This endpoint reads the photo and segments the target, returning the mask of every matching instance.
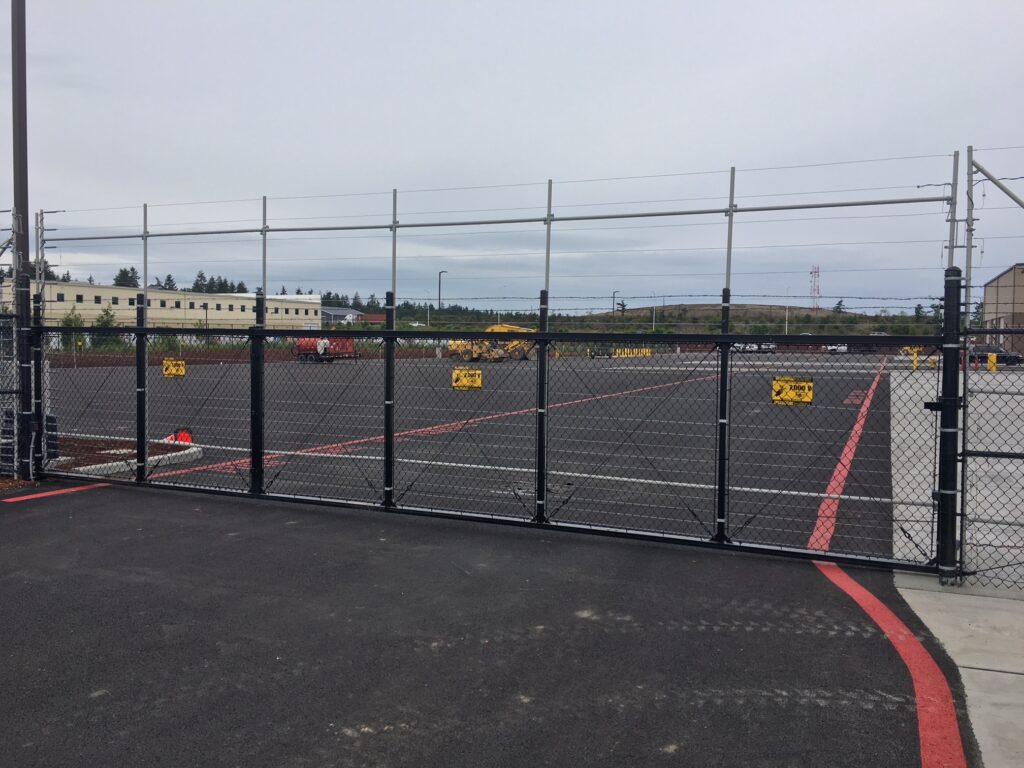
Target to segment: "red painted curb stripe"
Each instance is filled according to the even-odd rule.
[[[902,659],[911,674],[917,705],[918,725],[922,768],[966,768],[966,760],[951,692],[942,671],[929,653],[911,631],[887,606],[835,564],[815,561],[815,565],[832,583],[853,599],[868,616],[879,626]]]
[[[11,503],[79,492],[105,487],[109,487],[110,483],[95,483],[86,485],[67,488],[44,492],[21,496],[3,499],[3,503]]]
[[[810,550],[828,551],[835,531],[838,508],[845,486],[864,427],[865,422],[885,365],[884,359],[876,375],[865,396],[848,439],[826,489],[826,497],[821,501],[815,526],[807,545]]]

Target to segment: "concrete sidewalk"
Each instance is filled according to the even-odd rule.
[[[968,713],[986,768],[1017,768],[1024,765],[1024,738],[1020,726],[1024,719],[1024,593],[942,586],[932,577],[898,573],[895,580],[898,591],[941,644],[957,666],[965,690]]]

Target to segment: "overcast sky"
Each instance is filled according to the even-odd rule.
[[[258,227],[261,195],[268,195],[272,226],[389,222],[392,188],[398,188],[402,222],[544,215],[547,179],[554,179],[555,214],[717,207],[726,204],[728,173],[687,174],[737,167],[740,205],[940,194],[951,176],[953,150],[1024,146],[1024,88],[1020,40],[1024,3],[1007,2],[596,2],[226,2],[52,2],[28,3],[30,206],[69,210],[47,220],[64,233],[128,232],[141,226],[141,203],[150,202],[153,230]],[[823,305],[848,296],[847,305],[901,307],[941,291],[942,241],[947,231],[942,204],[815,213],[749,214],[737,219],[734,293],[753,302],[787,294],[806,306],[811,265],[820,265]],[[634,305],[708,300],[724,286],[724,216],[554,225],[551,290],[561,309],[604,310],[616,289]],[[507,307],[532,305],[543,283],[544,228],[534,224],[399,232],[399,297],[435,302],[440,269],[446,301]],[[270,236],[270,285],[382,295],[390,285],[390,234],[382,232]],[[244,235],[151,241],[152,271],[189,284],[198,269],[259,284],[259,238]],[[978,284],[1023,257],[1024,215],[986,184]],[[132,242],[66,245],[47,253],[58,270],[107,282],[120,265],[141,266],[141,245]],[[0,142],[10,158],[10,27],[6,10],[0,23]],[[978,159],[1001,176],[1024,176],[1024,149],[979,152]],[[9,207],[12,183],[9,163],[0,164],[0,208]],[[911,160],[833,165],[828,162],[904,157]]]

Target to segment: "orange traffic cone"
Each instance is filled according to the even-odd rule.
[[[177,442],[190,444],[193,443],[193,437],[190,431],[185,428],[181,428],[163,438],[162,441],[167,442]]]

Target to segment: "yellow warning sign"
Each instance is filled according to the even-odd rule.
[[[812,403],[814,391],[813,379],[807,378],[783,377],[774,377],[772,383],[772,402],[776,404],[791,405],[803,405]]]
[[[612,358],[641,357],[648,357],[652,356],[652,349],[647,347],[633,347],[631,348],[615,348],[612,353]]]
[[[163,358],[163,377],[184,377],[186,373],[186,367],[185,360],[181,359]]]
[[[477,368],[457,367],[452,370],[452,388],[461,390],[482,388],[482,369]]]

